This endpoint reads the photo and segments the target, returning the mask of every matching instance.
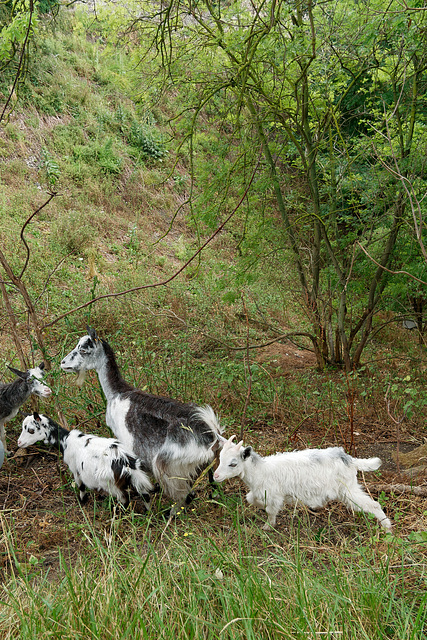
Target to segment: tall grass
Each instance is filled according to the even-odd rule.
[[[83,639],[137,638],[158,639],[267,639],[348,638],[373,640],[385,638],[400,640],[425,638],[424,629],[427,614],[426,573],[415,546],[391,538],[385,542],[368,533],[365,538],[345,541],[339,550],[318,543],[300,531],[297,522],[289,538],[276,532],[270,537],[246,519],[239,509],[223,503],[223,520],[210,525],[191,514],[167,524],[152,515],[145,520],[133,514],[113,516],[103,530],[87,521],[85,529],[85,541],[76,560],[67,559],[66,551],[61,555],[59,573],[55,577],[23,571],[12,561],[13,572],[3,586],[0,609],[0,632],[5,640],[42,638]]]

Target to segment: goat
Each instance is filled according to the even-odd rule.
[[[4,425],[16,416],[20,407],[28,398],[32,394],[41,397],[48,397],[53,391],[42,382],[44,375],[44,364],[43,362],[37,367],[23,372],[11,367],[7,367],[19,378],[8,384],[0,384],[0,438],[6,454],[7,454],[5,429]]]
[[[345,504],[349,509],[373,514],[387,531],[391,531],[392,525],[379,504],[367,495],[357,480],[357,470],[372,471],[380,468],[381,462],[380,458],[358,459],[346,454],[342,447],[332,447],[325,449],[311,449],[276,454],[265,457],[259,455],[249,446],[244,448],[242,441],[237,444],[232,442],[235,436],[231,436],[224,444],[220,453],[220,462],[214,474],[215,481],[219,482],[232,477],[240,477],[250,490],[246,497],[248,503],[266,511],[268,519],[263,528],[267,530],[275,526],[277,515],[285,503],[294,504],[299,501],[312,509],[320,508],[330,501],[337,500]]]
[[[88,327],[88,334],[78,340],[77,346],[61,361],[61,368],[67,372],[78,373],[77,384],[83,384],[87,370],[96,370],[107,403],[106,410],[106,422],[118,439],[144,463],[169,498],[176,502],[171,512],[175,514],[179,507],[190,502],[193,496],[191,489],[193,482],[199,474],[214,458],[215,452],[221,445],[223,440],[220,436],[221,428],[217,417],[210,406],[201,407],[169,398],[151,394],[135,388],[123,379],[117,364],[113,350],[107,342],[98,338],[96,331]]]
[[[154,490],[142,462],[126,451],[122,444],[116,439],[100,437],[83,433],[76,429],[68,431],[49,417],[35,412],[24,419],[21,434],[18,440],[18,447],[27,447],[39,441],[43,442],[59,449],[63,455],[65,464],[69,467],[79,491],[79,500],[81,504],[85,503],[88,497],[86,490],[104,491],[118,499],[123,506],[127,507],[129,503],[128,491],[131,486],[143,497],[146,508],[149,508],[150,493]]]

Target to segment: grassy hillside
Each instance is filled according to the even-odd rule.
[[[275,340],[280,334],[306,326],[295,292],[293,266],[275,252],[261,263],[239,255],[244,209],[181,274],[165,285],[106,299],[57,320],[62,315],[96,297],[169,280],[213,232],[211,220],[196,217],[188,202],[190,190],[201,208],[209,206],[209,168],[221,162],[220,133],[207,123],[200,141],[199,174],[208,180],[191,185],[187,160],[178,149],[179,133],[168,126],[169,106],[160,100],[154,108],[150,87],[136,95],[134,80],[137,70],[129,57],[93,27],[89,33],[71,14],[44,28],[13,114],[0,130],[0,249],[18,276],[27,257],[20,233],[25,222],[55,191],[55,197],[31,221],[23,233],[31,252],[23,278],[42,327],[51,369],[47,378],[55,397],[35,406],[54,417],[59,409],[70,425],[107,436],[104,399],[92,374],[80,392],[58,364],[90,324],[113,345],[125,378],[139,387],[186,400],[211,404],[221,416],[227,437],[244,427],[245,440],[261,452],[334,444],[388,458],[383,471],[370,479],[392,483],[398,476],[392,457],[398,438],[407,449],[423,441],[425,404],[425,354],[415,335],[393,325],[375,337],[366,353],[366,367],[350,376],[338,371],[317,373],[309,344]],[[0,629],[4,638],[193,638],[423,638],[425,618],[425,505],[422,498],[381,493],[379,498],[396,524],[396,537],[385,536],[372,522],[336,506],[315,516],[300,508],[282,515],[277,533],[262,533],[263,517],[244,505],[244,490],[237,482],[211,492],[204,478],[194,507],[175,521],[167,522],[159,515],[166,505],[160,501],[149,517],[121,512],[109,503],[93,500],[85,511],[78,507],[66,468],[40,449],[34,458],[8,461],[0,473],[1,565],[4,571],[4,588],[0,597]],[[31,363],[43,359],[19,292],[7,284],[7,295],[18,321],[18,336]],[[0,302],[0,380],[11,380],[6,365],[19,366],[7,307]],[[6,428],[11,448],[15,449],[21,421],[19,416]],[[229,214],[241,193],[236,188],[225,209]],[[7,95],[7,77],[0,81],[1,95]]]

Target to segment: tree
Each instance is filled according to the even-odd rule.
[[[232,163],[223,163],[234,171],[256,161],[259,147],[263,151],[264,165],[296,270],[301,295],[309,320],[309,329],[303,332],[312,342],[319,368],[332,363],[350,370],[358,366],[373,329],[373,321],[391,277],[386,270],[392,262],[398,239],[408,232],[408,195],[398,177],[386,169],[395,156],[406,179],[411,179],[419,194],[425,190],[420,150],[427,143],[425,89],[427,77],[426,13],[416,0],[403,6],[401,2],[376,0],[329,3],[266,0],[258,5],[238,1],[231,3],[185,0],[173,0],[139,16],[129,29],[143,33],[142,41],[151,43],[144,55],[155,54],[164,87],[185,90],[186,102],[178,117],[187,125],[188,152],[192,157],[197,128],[205,117],[217,112],[233,138]],[[360,244],[376,261],[372,262],[360,248]],[[299,189],[291,188],[297,176]]]
[[[29,58],[29,50],[32,38],[37,27],[37,12],[33,0],[24,0],[13,2],[9,0],[0,5],[0,70],[3,75],[3,80],[12,84],[8,88],[8,96],[0,112],[0,123],[13,108],[16,101],[16,92],[25,75]]]

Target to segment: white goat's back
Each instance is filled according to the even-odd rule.
[[[73,429],[67,439],[64,454],[64,461],[73,474],[78,474],[82,481],[88,489],[97,489],[102,488],[102,484],[112,479],[112,461],[123,461],[126,466],[129,460],[129,454],[118,440],[111,438],[105,438],[82,433]],[[143,492],[151,491],[152,487],[146,474],[139,469],[129,471],[131,475],[136,471],[135,480]]]
[[[322,450],[310,449],[292,452],[280,453],[257,460],[254,458],[252,465],[259,468],[261,473],[251,474],[251,488],[255,493],[259,493],[272,487],[285,497],[285,502],[292,503],[299,500],[313,509],[322,507],[331,500],[342,500],[347,493],[357,486],[357,469],[352,457],[348,455],[340,448],[331,448]]]

